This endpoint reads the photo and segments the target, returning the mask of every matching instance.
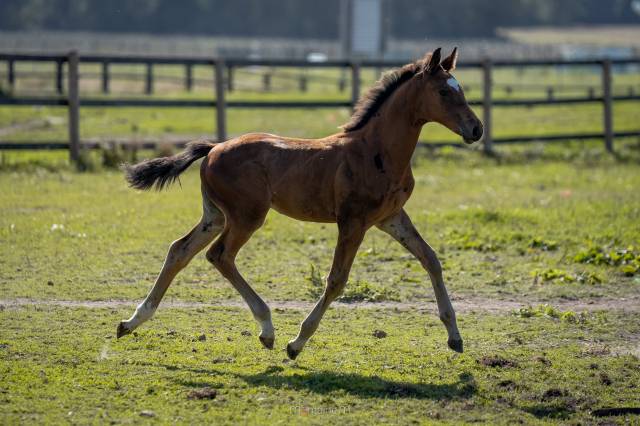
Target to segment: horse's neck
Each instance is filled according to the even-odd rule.
[[[377,145],[386,159],[392,172],[398,175],[404,175],[410,166],[410,161],[416,146],[423,123],[417,122],[415,116],[417,97],[407,87],[401,86],[382,106],[377,117],[370,121],[365,128],[365,137]]]

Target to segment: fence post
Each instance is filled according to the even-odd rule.
[[[68,56],[68,111],[69,139],[70,161],[77,164],[80,157],[79,122],[79,108],[80,104],[79,95],[79,59],[77,51],[71,51]]]
[[[191,64],[186,64],[185,67],[185,89],[190,92],[192,91],[193,85],[193,65]]]
[[[61,60],[57,60],[56,63],[56,90],[58,94],[62,94],[63,92],[63,61]]]
[[[234,89],[234,81],[233,77],[234,73],[233,67],[230,63],[227,66],[227,88],[228,92],[232,92]]]
[[[352,109],[354,109],[359,99],[360,95],[360,65],[355,62],[350,63],[351,71],[351,99]]]
[[[147,62],[146,65],[146,76],[145,93],[149,95],[150,94],[152,94],[153,90],[153,65],[151,62]]]
[[[552,87],[548,87],[547,90],[547,99],[550,101],[554,99],[554,88]]]
[[[8,81],[10,89],[13,90],[15,86],[15,64],[13,59],[9,59],[7,63],[7,67]]]
[[[263,91],[268,92],[271,90],[271,76],[270,72],[266,72],[268,73],[263,74]]]
[[[108,61],[104,61],[103,63],[102,61],[102,92],[106,94],[109,93],[110,89],[110,80],[109,69],[109,65]]]
[[[483,62],[483,121],[484,133],[483,144],[484,152],[488,154],[493,154],[492,125],[492,63],[488,59]]]
[[[307,92],[307,78],[305,75],[301,75],[299,78],[299,90],[302,92]]]
[[[604,125],[605,147],[608,152],[613,152],[613,141],[614,137],[613,128],[613,117],[612,90],[611,85],[612,81],[611,70],[611,60],[604,60],[602,63],[602,73],[603,95],[603,113]]]
[[[218,142],[222,142],[226,140],[226,110],[224,76],[224,61],[220,59],[215,61],[215,84],[216,106],[216,114],[217,136]]]

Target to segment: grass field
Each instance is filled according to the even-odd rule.
[[[149,139],[165,140],[167,136],[189,138],[205,137],[215,138],[215,111],[208,109],[169,108],[163,109],[141,108],[86,108],[81,110],[81,134],[83,139],[111,140],[117,138],[150,140]],[[578,107],[566,106],[496,109],[494,115],[495,137],[538,136],[575,133],[577,128],[586,133],[602,132],[602,110],[600,105],[583,105]],[[230,135],[237,135],[257,130],[296,137],[322,137],[337,132],[337,128],[348,121],[349,113],[348,109],[328,110],[268,110],[236,109],[228,112],[228,131]],[[67,111],[63,108],[44,107],[40,108],[29,107],[9,108],[0,108],[0,127],[7,129],[4,140],[18,143],[36,140],[53,141],[66,141],[68,137],[67,122]],[[618,102],[614,109],[616,131],[638,131],[638,102]],[[457,136],[437,124],[430,124],[424,127],[421,139],[428,141],[458,141]],[[481,109],[476,109],[477,114],[481,114]]]
[[[329,267],[336,236],[335,226],[296,222],[273,212],[239,256],[239,266],[257,291],[275,307],[276,349],[268,352],[258,344],[257,327],[233,290],[200,255],[178,277],[153,320],[122,340],[115,341],[116,322],[129,316],[150,287],[171,241],[186,232],[200,217],[197,166],[185,173],[180,184],[161,194],[130,191],[119,172],[76,173],[63,164],[63,154],[12,154],[15,164],[0,171],[0,318],[0,422],[5,423],[194,423],[368,423],[374,418],[384,423],[562,423],[638,422],[638,416],[595,417],[600,408],[640,407],[638,394],[640,343],[640,177],[636,144],[627,144],[618,158],[603,154],[599,143],[559,147],[504,150],[501,159],[485,158],[473,152],[446,150],[415,156],[416,189],[407,208],[418,228],[439,253],[467,351],[460,356],[446,349],[446,334],[435,313],[435,303],[427,276],[416,261],[378,230],[371,230],[359,251],[347,290],[335,309],[331,309],[311,342],[295,363],[287,361],[284,346],[322,290],[322,279]]]
[[[337,236],[336,226],[298,222],[273,212],[238,257],[239,269],[272,307],[277,349],[271,352],[259,346],[257,326],[231,286],[199,254],[178,277],[152,320],[124,339],[115,340],[115,328],[145,296],[161,266],[169,245],[199,221],[201,205],[197,166],[193,166],[174,187],[162,193],[129,190],[121,173],[99,164],[119,161],[109,150],[95,151],[85,160],[92,172],[78,173],[68,163],[66,152],[0,152],[0,424],[64,423],[365,424],[373,420],[389,424],[473,423],[510,424],[636,424],[640,418],[628,412],[612,417],[603,408],[640,408],[640,151],[637,139],[615,140],[616,156],[604,153],[601,141],[498,148],[500,156],[491,159],[471,150],[420,150],[414,159],[415,191],[406,208],[420,232],[438,252],[465,342],[465,354],[448,351],[428,276],[411,256],[378,230],[370,231],[360,249],[344,295],[327,314],[318,331],[295,363],[287,359],[284,347],[322,291]],[[161,139],[206,136],[216,132],[213,109],[84,108],[81,112],[81,138]],[[602,131],[601,105],[495,109],[494,136],[523,136]],[[349,118],[347,109],[332,111],[229,111],[228,124],[230,134],[263,131],[303,137],[324,137]],[[0,107],[0,139],[17,143],[67,139],[65,108]],[[335,86],[311,84],[307,94],[295,92],[295,80],[274,81],[274,93],[247,91],[262,84],[260,73],[242,75],[245,87],[229,96],[233,99],[344,99]],[[556,72],[496,73],[495,79],[505,84],[527,81],[557,85],[599,85],[598,74]],[[616,131],[638,130],[638,103],[616,102],[613,119]],[[422,135],[424,140],[458,140],[441,126],[429,124]],[[187,94],[161,87],[156,97],[210,97],[211,90]],[[616,75],[617,90],[638,86],[638,75]],[[461,70],[460,81],[478,85],[478,75]],[[135,97],[139,86],[114,86],[114,90]],[[523,91],[508,96],[546,96],[541,92]],[[196,78],[211,78],[205,69],[196,69]],[[179,68],[162,70],[170,76],[179,76]],[[21,87],[51,90],[23,81]],[[138,159],[158,153],[138,152]]]
[[[212,108],[86,108],[81,108],[81,138],[102,140],[123,139],[163,139],[167,136],[187,138],[216,135],[215,112]],[[226,95],[228,100],[348,101],[350,97],[349,74],[346,75],[347,86],[341,93],[336,82],[342,77],[338,69],[299,69],[251,67],[235,70],[236,90]],[[577,128],[586,133],[602,132],[602,106],[598,104],[494,108],[494,137],[538,136],[575,133]],[[586,97],[591,87],[596,97],[601,95],[601,77],[598,69],[588,68],[531,67],[523,70],[507,68],[494,70],[494,99],[543,99],[547,97],[547,87],[554,88],[556,97]],[[322,137],[335,132],[337,127],[348,120],[349,109],[271,110],[229,109],[227,116],[227,132],[232,136],[257,130],[300,137]],[[5,107],[0,107],[0,140],[10,142],[67,141],[67,109],[59,107]],[[84,77],[81,85],[82,97],[144,98],[144,70],[143,66],[121,65],[112,67],[114,73],[138,75],[139,79],[119,80],[114,76],[111,95],[100,95],[99,66],[87,64],[80,69]],[[192,93],[186,93],[180,82],[184,71],[180,66],[157,66],[158,81],[152,98],[211,99],[213,95],[212,71],[210,67],[200,66],[194,68],[194,78],[200,83]],[[614,130],[620,132],[638,130],[638,102],[616,102],[614,109]],[[53,74],[32,78],[18,78],[14,94],[38,96],[54,94]],[[614,68],[613,89],[614,95],[628,95],[629,91],[640,92],[640,75],[635,68],[623,72]],[[481,100],[482,73],[473,69],[461,69],[454,72],[465,88],[469,100]],[[427,141],[453,141],[457,138],[440,126],[428,125],[420,138]],[[33,72],[53,72],[43,64],[18,63],[17,75]],[[364,69],[362,75],[362,91],[366,90],[376,79],[380,70]],[[263,74],[274,72],[270,92],[263,91]],[[300,93],[297,78],[303,74],[309,79],[308,90]]]
[[[127,340],[115,341],[112,327],[121,313],[111,309],[37,308],[5,309],[0,314],[3,324],[1,358],[2,387],[0,420],[5,424],[28,423],[96,423],[335,424],[366,424],[372,421],[389,424],[469,423],[486,422],[494,424],[569,422],[574,424],[595,422],[590,412],[604,407],[637,406],[640,364],[627,339],[640,333],[640,319],[637,314],[600,313],[587,315],[576,323],[545,316],[526,318],[510,315],[468,314],[460,319],[470,349],[462,356],[443,350],[445,334],[434,318],[421,312],[396,312],[388,310],[331,310],[320,332],[301,359],[290,363],[282,350],[270,351],[258,347],[254,326],[246,313],[228,309],[164,310],[151,325]],[[273,315],[280,333],[292,335],[303,313],[290,310]],[[389,335],[381,340],[371,336],[375,329],[385,330]],[[626,422],[638,421],[638,417],[627,416]]]
[[[501,166],[471,153],[444,153],[433,158],[417,157],[416,187],[407,209],[427,240],[440,252],[450,281],[456,294],[555,297],[587,296],[604,297],[636,290],[634,277],[624,277],[623,264],[609,266],[575,262],[575,256],[590,250],[617,251],[633,246],[632,253],[640,251],[640,194],[635,190],[640,184],[637,163],[618,163],[606,156],[572,162],[535,160],[528,164],[506,158]],[[46,297],[99,300],[136,298],[157,272],[169,243],[188,231],[200,219],[201,207],[197,166],[182,176],[180,183],[165,193],[143,193],[130,190],[119,172],[84,173],[15,171],[0,174],[3,189],[0,234],[6,247],[12,247],[1,259],[4,297]],[[323,273],[328,269],[336,235],[335,226],[298,222],[272,212],[261,230],[251,240],[240,260],[243,268],[250,268],[252,282],[269,299],[311,300],[309,282],[311,267]],[[373,230],[363,244],[353,280],[392,287],[397,300],[423,299],[431,294],[424,286],[424,274],[419,265],[379,231]],[[226,283],[212,277],[211,266],[203,259],[196,259],[169,296],[187,300],[208,301],[236,296]],[[558,268],[574,276],[595,274],[602,283],[598,285],[552,280],[535,282],[535,273]],[[85,267],[76,268],[80,260]]]

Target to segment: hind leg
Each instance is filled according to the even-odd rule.
[[[119,338],[130,333],[144,322],[151,318],[175,276],[185,267],[195,255],[206,247],[220,232],[224,224],[224,216],[205,196],[203,201],[204,207],[203,216],[201,220],[188,234],[172,243],[161,271],[152,289],[144,300],[137,308],[131,318],[120,323],[117,329],[117,337]]]
[[[235,263],[236,256],[241,247],[248,241],[251,236],[262,224],[268,210],[268,205],[259,214],[250,219],[244,218],[238,221],[238,216],[229,215],[228,218],[235,218],[235,220],[228,220],[224,230],[220,236],[207,252],[206,257],[233,286],[238,291],[249,307],[255,319],[261,327],[259,338],[262,344],[269,349],[274,348],[275,334],[269,307],[263,300],[252,288],[239,272]]]

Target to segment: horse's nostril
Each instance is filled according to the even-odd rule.
[[[480,127],[476,125],[473,129],[472,132],[472,136],[475,138],[479,138],[481,136],[481,132]]]

